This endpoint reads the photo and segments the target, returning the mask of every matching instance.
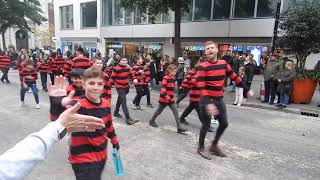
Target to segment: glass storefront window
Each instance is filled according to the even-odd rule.
[[[102,0],[102,25],[104,26],[108,25],[112,25],[112,0]]]
[[[147,24],[148,20],[147,22],[147,16],[146,14],[142,14],[138,9],[136,9],[134,15],[135,13],[134,17],[134,21],[136,21],[133,23],[138,24]]]
[[[61,25],[60,23],[61,29],[73,29],[74,25],[73,24],[73,6],[71,5],[69,6],[64,6],[60,7],[60,19]]]
[[[125,12],[125,22],[123,23],[128,24],[133,24],[133,13],[127,10]]]
[[[234,18],[250,18],[254,17],[255,1],[256,0],[235,0],[234,9]]]
[[[231,0],[214,0],[213,18],[214,19],[229,19],[230,17]]]
[[[124,10],[121,6],[120,4],[120,0],[114,0],[113,13],[113,23],[111,24],[116,25],[120,25],[124,24]]]
[[[212,0],[195,0],[194,5],[195,5],[194,10],[194,20],[201,20],[199,21],[205,20],[209,20],[211,16],[212,2]]]
[[[280,0],[258,0],[257,13],[257,17],[271,17],[275,16],[276,12],[277,4],[279,1]]]
[[[168,23],[172,22],[172,14],[169,12],[165,14],[162,14],[162,23]]]
[[[184,22],[192,21],[193,6],[193,0],[190,0],[190,3],[188,4],[189,10],[189,12],[183,11],[181,14],[181,21]]]
[[[97,25],[97,3],[96,1],[92,1],[94,2],[81,3],[80,8],[81,6],[81,27],[96,27]]]

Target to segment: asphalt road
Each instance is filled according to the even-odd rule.
[[[120,139],[121,153],[125,171],[125,176],[120,178],[115,176],[113,165],[111,159],[108,160],[102,179],[106,180],[121,179],[135,180],[150,179],[184,179],[199,179],[203,180],[224,179],[320,179],[320,123],[319,119],[279,112],[243,107],[228,106],[229,126],[221,140],[221,146],[229,157],[225,158],[214,157],[211,161],[201,158],[196,152],[200,123],[194,111],[187,119],[190,123],[190,131],[185,135],[177,134],[172,113],[168,107],[158,118],[157,122],[160,127],[156,129],[149,126],[148,121],[156,110],[147,108],[141,111],[130,109],[131,116],[142,121],[137,124],[129,127],[124,123],[124,119],[114,119],[117,133]],[[18,107],[19,101],[19,86],[17,72],[12,71],[9,75],[12,84],[8,85],[0,83],[0,132],[2,139],[0,143],[0,154],[4,152],[29,134],[42,128],[49,122],[48,113],[49,104],[47,93],[40,91],[40,99],[41,109],[37,110],[31,92],[26,95],[26,107]],[[67,142],[63,140],[52,149],[46,161],[38,165],[26,179],[31,180],[75,180],[71,166],[67,162]],[[158,93],[153,91],[152,98],[153,105],[157,107]],[[178,109],[181,115],[188,102],[187,97]],[[135,89],[129,89],[128,102],[133,100],[135,93]],[[206,144],[209,145],[215,133],[208,133]],[[112,106],[114,106],[117,95],[114,89]],[[146,98],[143,96],[142,105],[146,105]]]

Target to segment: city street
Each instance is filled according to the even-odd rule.
[[[201,179],[205,180],[214,179],[320,179],[320,146],[319,142],[320,134],[320,123],[319,119],[284,113],[246,107],[235,107],[228,104],[229,126],[221,140],[221,146],[228,156],[227,158],[221,158],[215,157],[210,161],[201,158],[196,152],[200,123],[194,111],[187,119],[190,123],[190,131],[185,135],[177,134],[172,113],[168,107],[156,120],[160,128],[156,129],[149,126],[148,121],[153,114],[157,105],[158,96],[157,92],[152,92],[152,101],[155,108],[151,109],[145,107],[146,100],[144,96],[142,104],[145,108],[141,111],[130,109],[131,116],[142,121],[132,126],[128,126],[124,123],[124,119],[114,119],[117,134],[120,139],[120,149],[125,171],[125,176],[121,178],[116,177],[111,159],[110,157],[103,174],[103,179],[126,179],[130,180],[153,179]],[[35,104],[32,94],[28,93],[26,97],[26,107],[18,107],[19,101],[19,87],[17,71],[10,71],[9,76],[11,84],[0,84],[0,92],[2,96],[0,100],[0,131],[2,139],[0,143],[0,150],[1,154],[11,147],[27,135],[44,127],[49,121],[48,115],[49,103],[47,93],[40,91],[40,110],[35,109]],[[45,162],[38,165],[28,177],[29,180],[48,180],[75,179],[71,167],[67,162],[67,144],[65,139],[51,150],[49,157]],[[135,93],[133,88],[128,96],[128,106],[132,107],[129,102],[133,100]],[[180,115],[188,103],[188,98],[186,98],[179,109]],[[207,133],[207,146],[214,137],[214,133]],[[117,94],[113,89],[112,103],[114,107]],[[109,143],[109,151],[111,146]]]

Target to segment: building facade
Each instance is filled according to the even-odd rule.
[[[159,14],[153,23],[148,16],[142,16],[137,8],[134,12],[125,10],[119,6],[119,0],[54,0],[54,3],[57,46],[65,50],[73,50],[80,45],[92,54],[98,51],[105,55],[112,51],[116,51],[119,54],[129,57],[136,52],[151,51],[173,56],[174,44],[173,45],[174,29],[174,13]],[[203,42],[207,40],[212,40],[219,43],[219,49],[222,51],[232,50],[241,52],[248,51],[258,48],[262,54],[270,50],[273,33],[277,3],[281,1],[281,11],[285,11],[295,0],[191,0],[189,13],[183,12],[181,27],[181,51],[187,52],[193,55],[202,55],[204,49]]]

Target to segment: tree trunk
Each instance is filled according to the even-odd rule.
[[[181,53],[181,41],[180,37],[181,33],[181,8],[180,1],[182,0],[175,0],[174,9],[175,14],[174,23],[174,47],[175,52],[174,52],[176,60],[180,55]]]
[[[5,35],[6,30],[5,30],[1,32],[2,37],[2,41],[3,49],[4,51],[8,50],[6,48]]]

